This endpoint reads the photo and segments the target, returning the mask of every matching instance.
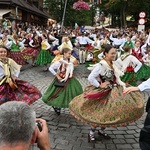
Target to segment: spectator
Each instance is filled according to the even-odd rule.
[[[18,102],[14,101],[12,102],[8,102],[1,105],[0,106],[0,150],[25,150],[29,150],[30,146],[37,140],[37,144],[40,150],[50,150],[50,144],[49,140],[48,129],[45,120],[41,119],[36,119],[36,115],[34,111],[30,106],[23,102]],[[40,123],[42,127],[42,130],[41,133],[36,125],[36,122],[40,122]]]
[[[141,150],[149,150],[150,148],[150,97],[149,97],[147,102],[146,109],[147,115],[144,123],[144,127],[141,129],[140,133],[139,142]],[[150,78],[144,82],[142,82],[139,86],[135,87],[130,87],[126,88],[123,92],[125,94],[129,94],[130,92],[137,91],[141,91],[141,92],[146,90],[150,90]]]

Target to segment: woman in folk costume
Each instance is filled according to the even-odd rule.
[[[136,82],[140,80],[145,79],[150,77],[150,67],[146,65],[141,63],[135,56],[131,55],[131,50],[129,46],[125,46],[124,49],[124,53],[125,51],[124,55],[123,55],[115,61],[115,64],[118,66],[119,70],[123,71],[124,73],[124,74],[121,78],[122,81],[125,82],[129,83],[131,85],[136,85]]]
[[[103,47],[107,44],[110,44],[110,40],[109,42],[107,35],[104,35],[100,42],[101,46],[102,47]]]
[[[26,38],[24,43],[25,47],[25,48],[22,52],[24,58],[27,59],[32,59],[32,66],[35,66],[35,60],[38,54],[39,54],[40,48],[40,43],[39,36],[37,34],[33,34],[35,35],[31,38],[31,37]]]
[[[104,52],[105,58],[99,62],[95,68],[93,69],[88,78],[89,82],[90,82],[91,86],[89,86],[85,89],[84,93],[76,97],[71,101],[69,105],[70,113],[76,118],[84,123],[91,125],[91,129],[88,135],[88,141],[91,142],[95,142],[95,137],[94,132],[95,134],[96,127],[101,127],[101,129],[97,131],[99,135],[104,137],[105,138],[110,138],[106,132],[105,133],[105,128],[108,127],[115,127],[128,125],[130,123],[135,121],[141,117],[143,113],[144,106],[144,102],[140,93],[135,93],[125,96],[123,96],[123,90],[125,87],[125,83],[121,81],[119,77],[122,73],[118,69],[113,62],[116,56],[116,49],[114,48],[110,45],[106,45],[105,48]]]
[[[38,55],[36,59],[36,64],[39,65],[45,65],[46,67],[47,68],[43,71],[48,71],[48,69],[47,65],[50,63],[51,63],[52,60],[49,50],[51,47],[49,43],[48,42],[47,37],[44,33],[41,38],[42,38],[41,47],[40,53]]]
[[[63,37],[63,38],[62,42],[63,40],[62,44],[58,47],[58,50],[54,51],[55,56],[56,55],[54,59],[53,58],[52,63],[59,60],[59,59],[63,58],[62,52],[64,48],[65,49],[66,48],[71,50],[71,53],[72,54],[73,47],[71,43],[72,42],[67,42],[70,41],[68,37]],[[76,58],[72,55],[71,56],[71,58],[74,62],[74,65],[78,65],[78,62]]]
[[[133,49],[132,50],[132,55],[134,55],[138,60],[143,61],[142,58],[143,56],[141,52],[141,44],[139,40],[137,40],[136,42],[135,40],[135,45]]]
[[[73,76],[68,76],[67,80],[64,82],[64,86],[60,87],[58,86],[60,85],[56,85],[56,80],[59,80],[61,84],[62,78],[63,80],[67,73],[67,68],[68,64],[66,64],[69,63],[73,64],[74,62],[74,61],[71,57],[71,50],[67,48],[64,48],[62,52],[63,53],[63,57],[51,64],[49,70],[55,77],[55,78],[52,82],[43,96],[42,99],[47,105],[52,106],[57,114],[59,115],[60,113],[61,108],[68,108],[69,102],[76,96],[82,93],[83,92],[82,87],[78,80]],[[66,61],[67,63],[65,63],[63,62]],[[55,71],[56,70],[58,71]]]
[[[20,42],[17,35],[14,35],[12,39],[12,40],[7,43],[7,46],[10,50],[9,54],[8,52],[8,57],[12,58],[16,63],[20,65],[24,65],[25,64],[25,60],[22,55],[22,51],[24,47],[24,46],[23,42]]]
[[[1,46],[0,47],[0,104],[4,103],[8,101],[23,101],[29,104],[31,104],[37,100],[41,97],[41,93],[40,92],[37,88],[25,81],[23,81],[19,79],[18,78],[20,71],[21,66],[16,63],[15,61],[10,58],[7,57],[7,51],[5,47]]]
[[[87,55],[85,65],[86,63],[86,67],[88,67],[92,64],[94,64],[98,62],[99,62],[98,54],[101,52],[101,46],[100,39],[100,35],[96,35],[96,37],[94,41],[93,41],[91,45],[93,47],[91,49],[87,50]]]

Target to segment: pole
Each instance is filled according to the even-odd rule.
[[[63,29],[65,16],[67,3],[67,0],[65,0],[65,4],[64,9],[62,20],[61,29],[60,33],[62,33]]]
[[[16,20],[18,16],[18,6],[16,6],[16,13],[15,11],[16,15]]]

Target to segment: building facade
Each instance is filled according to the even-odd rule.
[[[50,16],[48,13],[43,11],[43,0],[0,0],[0,18],[1,20],[5,18],[5,19],[9,19],[10,21],[23,22],[27,22],[32,24],[45,25],[47,24],[47,21]]]

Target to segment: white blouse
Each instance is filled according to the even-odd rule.
[[[100,84],[97,79],[98,76],[101,75],[103,76],[107,73],[105,72],[109,72],[113,70],[111,68],[107,68],[102,65],[99,63],[98,63],[94,69],[92,71],[88,77],[88,82],[89,80],[90,84],[96,87],[99,87],[100,85]]]
[[[64,66],[66,64],[62,62],[61,63],[62,57],[61,59],[57,61],[50,65],[49,70],[53,75],[57,75],[55,74],[59,73],[60,70],[59,69],[62,64]],[[73,60],[71,58],[70,61],[71,62],[73,63]],[[64,70],[61,71],[63,71],[66,69],[64,68]],[[63,67],[61,68],[63,69]],[[55,70],[56,70],[56,71],[55,72]]]
[[[5,74],[2,62],[0,60],[0,81],[4,76]],[[18,70],[16,71],[11,75],[18,77],[20,73],[20,70]]]
[[[150,78],[140,84],[140,85],[137,87],[141,90],[139,91],[150,90]]]
[[[132,66],[134,68],[134,72],[136,72],[141,68],[142,64],[135,56],[131,55],[127,56],[126,58],[122,60],[121,58],[125,56],[123,55],[115,61],[115,63],[119,70],[120,70],[125,72],[127,67],[130,66]]]

